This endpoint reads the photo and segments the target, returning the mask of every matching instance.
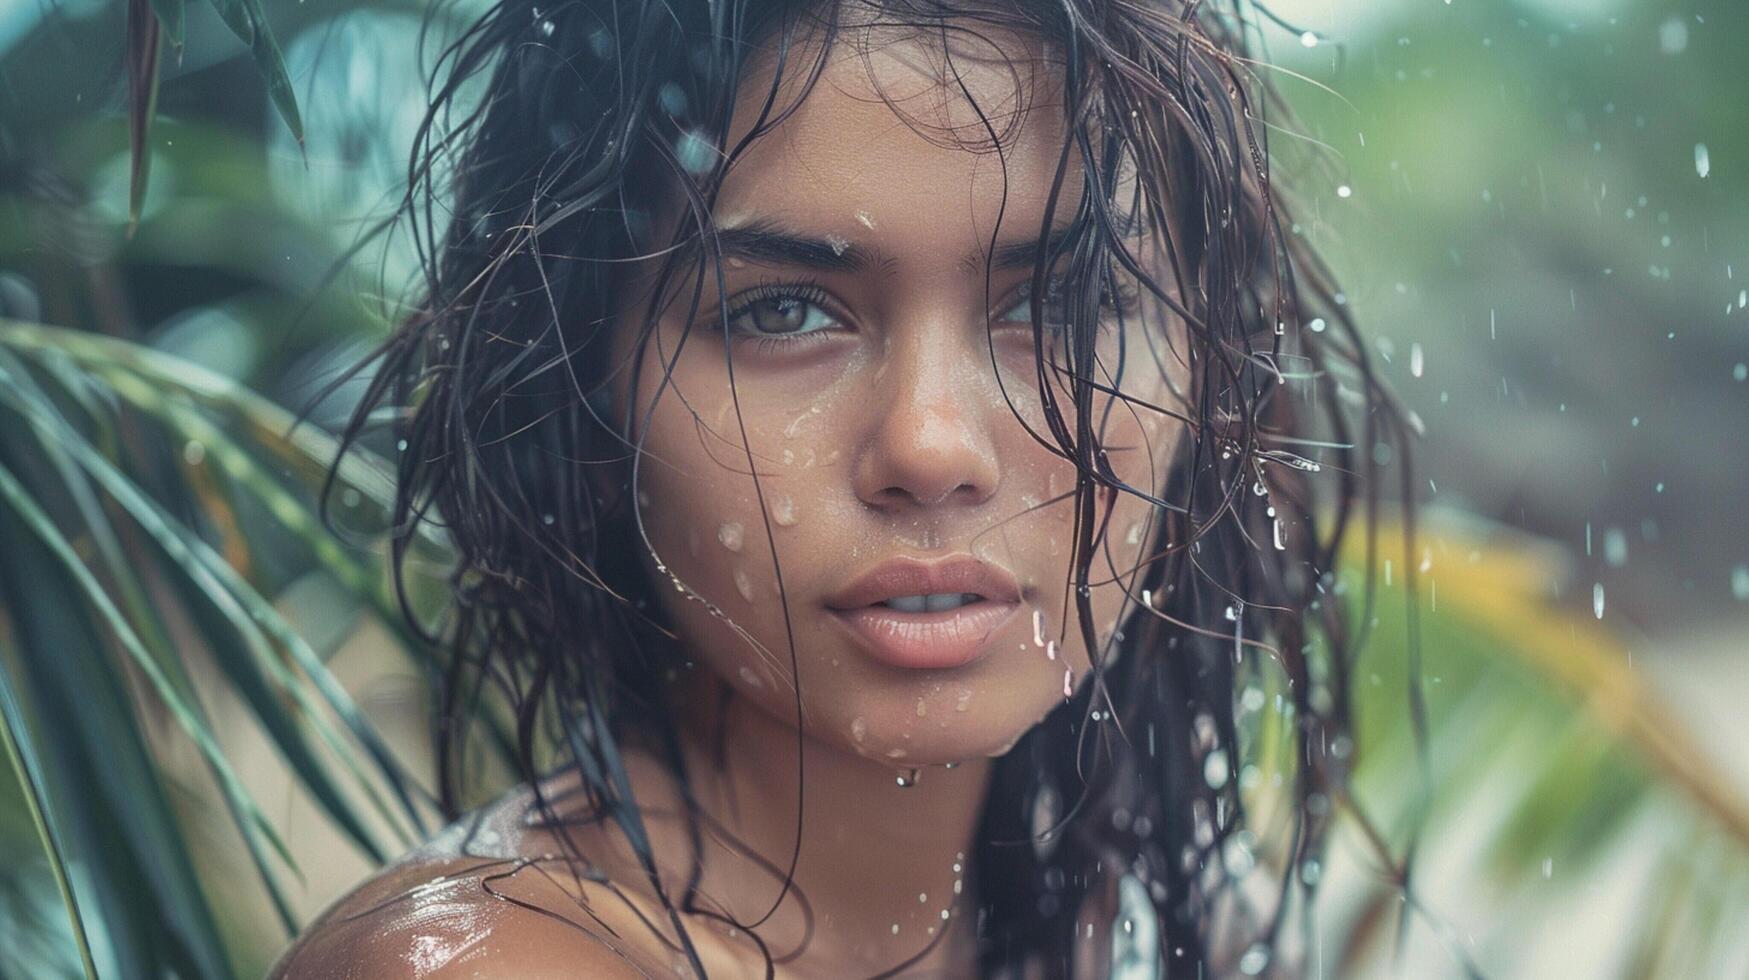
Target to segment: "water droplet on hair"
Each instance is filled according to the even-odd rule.
[[[833,250],[834,254],[840,256],[850,248],[850,242],[845,238],[835,234],[828,234],[825,238],[826,243]]]
[[[1211,788],[1218,789],[1226,785],[1230,777],[1230,765],[1225,750],[1217,749],[1208,754],[1205,759],[1204,770],[1205,781]]]
[[[718,540],[724,547],[733,552],[739,552],[743,546],[744,538],[743,526],[738,522],[730,521],[721,524],[718,530]]]
[[[677,138],[674,152],[677,161],[683,169],[689,173],[697,175],[709,173],[714,167],[718,152],[713,142],[707,134],[699,130],[687,130]]]
[[[747,573],[742,569],[736,568],[733,573],[733,578],[736,589],[745,600],[752,601],[753,595],[753,584]]]
[[[542,515],[542,522],[544,525],[551,526],[555,524],[556,519],[554,514],[550,513],[546,513]]]
[[[1233,878],[1242,878],[1249,874],[1256,866],[1256,860],[1251,845],[1255,837],[1250,831],[1241,830],[1227,838],[1222,847],[1222,860],[1229,876]]]

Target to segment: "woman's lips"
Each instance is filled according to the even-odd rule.
[[[989,649],[992,635],[1021,607],[1022,591],[1014,575],[997,563],[980,560],[966,552],[928,561],[902,556],[891,557],[860,575],[826,599],[828,608],[846,625],[865,650],[888,665],[913,669],[947,669],[970,663]],[[914,604],[918,597],[975,596],[978,600],[946,610],[909,612],[886,604],[903,596]]]
[[[871,605],[845,610],[834,610],[834,614],[855,634],[861,646],[878,659],[893,666],[912,669],[945,669],[961,666],[977,659],[991,647],[990,638],[1020,607],[1020,603],[985,599],[947,610],[917,613],[903,612],[884,605]]]

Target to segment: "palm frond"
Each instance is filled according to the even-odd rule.
[[[170,801],[188,793],[147,734],[165,717],[204,762],[287,932],[298,926],[278,881],[298,871],[295,858],[235,772],[192,675],[210,668],[238,695],[300,785],[361,852],[377,862],[423,836],[428,800],[314,650],[271,604],[277,577],[247,561],[251,553],[278,553],[331,574],[357,603],[400,617],[377,561],[329,535],[313,509],[311,488],[336,447],[313,429],[292,436],[286,413],[185,364],[119,341],[0,320],[0,517],[9,545],[0,561],[0,644],[8,754],[79,937],[89,936],[90,963],[105,976],[121,963],[191,976],[230,976],[236,965],[190,858],[195,849]],[[362,454],[348,461],[341,491],[365,508],[384,506],[388,484]],[[201,519],[226,508],[273,515],[274,522],[229,522],[230,541]]]

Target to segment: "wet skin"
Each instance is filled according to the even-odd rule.
[[[971,969],[974,880],[967,865],[990,764],[1086,677],[1090,661],[1070,604],[1073,468],[1027,431],[1046,435],[1025,288],[1064,136],[1052,66],[1029,70],[1037,45],[992,34],[1003,46],[955,52],[959,81],[943,84],[940,43],[893,34],[862,47],[842,43],[801,109],[735,161],[714,208],[719,230],[758,229],[826,245],[809,263],[781,260],[768,248],[730,253],[721,299],[711,278],[685,344],[688,280],[645,349],[639,390],[628,393],[644,453],[637,488],[655,555],[646,561],[658,584],[672,575],[740,628],[673,588],[657,589],[695,669],[681,672],[672,691],[700,804],[722,833],[705,844],[703,893],[742,920],[759,918],[779,899],[780,873],[799,846],[794,887],[759,933],[779,956],[804,946],[803,895],[813,916],[812,939],[779,975],[844,976],[890,968],[948,930],[926,963],[955,976]],[[647,885],[616,833],[581,828],[574,839],[626,894],[628,904],[560,868],[517,867],[497,885],[567,921],[524,911],[486,893],[456,838],[427,849],[350,896],[285,962],[288,976],[343,975],[365,961],[389,975],[541,976],[675,971],[675,958],[629,916],[632,906],[659,920]],[[1003,568],[1019,587],[1019,602],[962,666],[916,669],[875,656],[831,600],[875,565],[901,556],[931,562],[954,554]],[[1151,492],[1181,431],[1169,418],[1094,395],[1113,469]],[[1092,608],[1101,635],[1117,625],[1125,600],[1122,584],[1139,557],[1146,503],[1123,495],[1093,570]],[[1172,405],[1184,378],[1154,313],[1128,319],[1122,392],[1149,404]],[[691,859],[668,774],[634,747],[630,766],[663,871],[682,881]],[[515,796],[492,812],[493,842],[470,853],[524,859],[561,850],[552,833],[527,827]],[[763,963],[745,939],[701,917],[691,925],[713,975],[761,975]],[[653,264],[632,269],[621,314],[622,356],[655,286]],[[749,127],[771,83],[767,64],[746,78],[729,146]],[[1066,225],[1082,184],[1073,163],[1050,226]],[[721,684],[733,688],[719,769],[716,707]],[[1115,369],[1119,342],[1114,322],[1098,342],[1107,371]],[[972,100],[1003,138],[994,153]],[[451,956],[409,957],[419,939]],[[657,215],[657,240],[666,242],[675,214]],[[736,313],[728,341],[719,330],[721,306]],[[1076,423],[1065,385],[1059,388],[1066,423]],[[1018,244],[1014,265],[986,264]],[[798,843],[798,780],[807,788]],[[419,900],[442,906],[431,916],[415,915]],[[923,773],[916,786],[898,785],[913,766]]]

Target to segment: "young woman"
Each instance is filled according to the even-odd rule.
[[[391,407],[401,457],[398,543],[437,521],[458,550],[439,741],[443,802],[456,814],[470,801],[463,750],[495,716],[527,781],[344,898],[281,959],[279,977],[809,976],[1179,976],[1293,973],[1307,893],[1345,758],[1347,627],[1331,588],[1334,549],[1397,425],[1334,291],[1267,178],[1268,91],[1247,69],[1236,11],[1180,0],[993,2],[504,1],[449,50],[406,210],[429,261],[421,312],[390,340],[352,434]],[[1240,734],[1268,715],[1287,741],[1276,781],[1250,780],[1271,812],[1241,806]]]

